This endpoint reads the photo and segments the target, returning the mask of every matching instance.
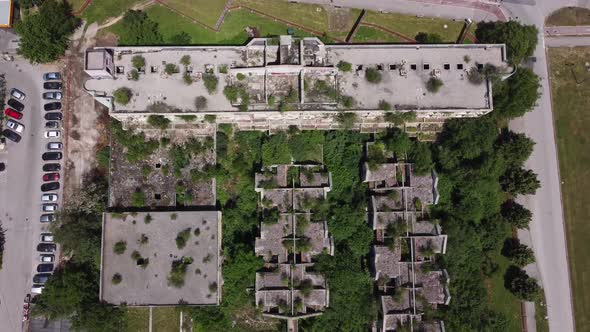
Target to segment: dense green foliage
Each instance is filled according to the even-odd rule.
[[[123,129],[121,122],[115,120],[111,120],[111,133],[114,141],[123,146],[127,149],[126,157],[129,162],[139,162],[144,160],[150,156],[154,152],[158,149],[159,145],[158,141],[154,140],[146,140],[144,133],[135,134],[128,130]]]
[[[443,41],[442,37],[438,34],[434,33],[430,33],[420,32],[415,37],[415,39],[417,43],[426,44],[436,44],[443,43]]]
[[[352,64],[348,62],[344,61],[340,61],[337,65],[337,67],[340,71],[345,72],[350,72],[352,69]]]
[[[531,56],[536,48],[537,42],[538,29],[533,25],[523,25],[516,21],[511,20],[507,22],[482,22],[477,25],[476,36],[479,42],[484,43],[506,43],[507,53],[510,62],[517,65],[527,57]]]
[[[535,279],[530,277],[525,271],[515,266],[510,266],[507,271],[505,275],[505,287],[508,289],[516,296],[520,299],[526,301],[533,301],[537,300],[540,294],[540,288],[537,283]]]
[[[122,87],[114,91],[113,95],[116,103],[123,105],[127,105],[129,103],[132,96],[132,90],[128,88],[124,87]]]
[[[145,12],[134,10],[128,10],[125,14],[122,20],[121,29],[119,33],[119,45],[156,45],[163,44],[163,38],[159,31],[158,24],[150,19]]]
[[[371,83],[376,84],[380,83],[382,79],[382,75],[381,74],[377,69],[378,68],[370,67],[372,68],[367,68],[365,72],[365,77],[367,81]]]
[[[527,209],[521,205],[511,200],[504,202],[501,208],[501,213],[506,222],[512,226],[516,228],[523,229],[528,229],[530,221],[532,220],[532,213]]]
[[[505,241],[504,246],[502,250],[502,254],[506,257],[510,259],[513,264],[519,267],[523,267],[534,262],[535,262],[534,254],[532,250],[527,245],[521,244],[519,240],[514,238],[510,238]]]
[[[532,110],[536,102],[540,95],[540,87],[539,78],[531,69],[519,67],[516,73],[506,80],[495,83],[493,93],[494,106],[495,110],[494,114],[499,117],[506,118],[512,118],[519,117]]]
[[[74,31],[80,23],[80,19],[72,15],[72,9],[70,4],[66,1],[45,0],[37,12],[29,15],[24,16],[21,20],[16,22],[15,27],[15,32],[21,37],[18,52],[24,57],[33,63],[47,63],[57,60],[60,56],[64,55],[69,43],[69,37]]]
[[[442,80],[432,77],[426,82],[426,90],[434,94],[435,93],[437,93],[444,84],[443,84]]]
[[[152,114],[148,117],[147,121],[150,125],[158,128],[163,130],[168,128],[171,121],[169,119],[162,115],[156,115]]]

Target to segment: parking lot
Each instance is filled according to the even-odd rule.
[[[0,161],[6,164],[6,170],[0,173],[0,220],[6,236],[2,268],[0,272],[0,331],[19,331],[23,329],[23,323],[20,318],[23,314],[23,301],[26,295],[31,292],[40,254],[37,250],[41,234],[47,232],[48,223],[40,223],[41,215],[50,212],[42,212],[41,189],[44,174],[42,156],[46,151],[47,143],[60,141],[56,138],[50,139],[44,137],[46,124],[44,104],[49,101],[42,100],[42,94],[47,91],[43,89],[43,73],[58,71],[55,66],[38,65],[34,66],[16,57],[12,62],[0,63],[0,72],[5,74],[8,95],[13,87],[23,92],[27,96],[21,102],[24,106],[21,119],[12,119],[25,126],[20,135],[22,139],[18,143],[8,140],[4,151],[0,151]],[[61,197],[61,190],[51,191]],[[54,164],[61,161],[49,161]],[[54,252],[55,256],[57,261],[58,253]]]

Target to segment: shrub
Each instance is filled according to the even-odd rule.
[[[209,292],[212,293],[216,293],[218,289],[218,285],[217,282],[213,282],[209,284]]]
[[[437,93],[443,85],[442,79],[441,81],[440,79],[433,77],[432,77],[427,81],[426,85],[426,89],[430,92],[433,93]]]
[[[171,270],[168,276],[168,285],[172,286],[176,288],[180,288],[184,286],[187,267],[188,265],[192,264],[193,260],[192,257],[187,257],[183,256],[180,260],[174,260],[172,263]]]
[[[171,63],[167,63],[165,66],[164,71],[167,75],[172,75],[178,72],[178,66],[175,64]]]
[[[204,120],[209,123],[215,123],[216,121],[216,115],[215,115],[207,114],[209,115],[205,115]]]
[[[375,68],[367,68],[365,72],[365,77],[367,81],[371,83],[376,84],[380,83],[382,79],[381,73]]]
[[[183,80],[186,85],[191,85],[193,82],[192,76],[187,72],[186,71],[183,75]]]
[[[228,85],[224,87],[223,93],[228,100],[229,102],[233,104],[237,102],[238,94],[238,88],[234,86]]]
[[[342,105],[346,108],[351,108],[354,106],[355,102],[354,98],[350,96],[342,96],[341,99]]]
[[[138,191],[133,192],[131,199],[132,205],[134,207],[141,207],[145,206],[146,202],[145,201],[145,194],[140,190],[136,190]]]
[[[219,69],[219,73],[226,74],[228,73],[228,66],[226,65],[220,65],[218,71]]]
[[[335,116],[336,120],[343,129],[351,129],[358,120],[358,117],[356,113],[345,112],[341,111]]]
[[[149,242],[149,238],[144,234],[141,234],[140,239],[138,241],[141,245],[146,244]]]
[[[122,87],[114,91],[113,95],[114,95],[115,102],[122,105],[126,105],[129,103],[133,93],[131,89],[124,87]]]
[[[184,115],[178,115],[176,116],[186,122],[194,122],[196,119],[197,118],[196,115],[188,114]]]
[[[144,218],[144,223],[146,224],[150,224],[153,219],[153,217],[148,213]]]
[[[133,260],[137,260],[142,258],[141,254],[136,250],[134,250],[131,255],[131,257]]]
[[[276,97],[274,95],[270,95],[268,98],[268,105],[272,107],[275,105],[276,101]]]
[[[112,283],[115,285],[117,285],[121,283],[122,282],[122,278],[121,274],[117,273],[115,273],[112,278]]]
[[[187,242],[190,237],[191,232],[191,228],[187,228],[178,233],[176,239],[175,238],[176,244],[178,249],[183,249],[186,245]]]
[[[185,55],[181,57],[180,62],[180,63],[186,67],[190,65],[191,63],[191,59],[190,55]]]
[[[140,55],[136,55],[135,57],[134,55],[131,61],[133,67],[139,70],[140,69],[146,66],[145,58],[144,57]]]
[[[378,106],[379,109],[385,111],[390,111],[392,108],[391,104],[388,102],[384,100],[380,100]]]
[[[117,255],[121,255],[126,251],[127,245],[126,241],[119,241],[117,242],[116,242],[113,248],[113,250]]]
[[[170,214],[170,219],[172,220],[176,220],[178,216],[178,215],[177,213],[174,213]]]
[[[132,69],[130,72],[130,76],[132,80],[137,81],[139,78],[139,73],[136,69]]]
[[[195,107],[197,111],[200,111],[206,108],[207,106],[207,98],[203,96],[199,96],[195,98]]]
[[[412,111],[408,112],[389,112],[384,115],[384,121],[392,123],[397,126],[401,125],[407,122],[415,121],[417,116],[416,112]]]
[[[417,43],[426,44],[435,44],[442,43],[443,41],[441,36],[435,33],[431,33],[419,32],[415,37],[415,39]]]
[[[214,94],[217,89],[218,82],[218,78],[213,74],[209,73],[207,73],[203,75],[203,82],[205,87],[209,94]]]
[[[168,128],[171,121],[169,119],[162,115],[155,115],[153,114],[148,117],[147,121],[150,125],[158,128],[163,130]]]
[[[236,76],[236,78],[240,81],[244,80],[247,77],[244,74],[240,73],[239,72]]]
[[[352,69],[352,64],[348,62],[344,61],[340,61],[337,65],[337,67],[340,71],[345,72],[350,72]]]
[[[96,156],[97,162],[100,168],[106,169],[109,167],[110,161],[110,146],[106,146],[97,151]]]

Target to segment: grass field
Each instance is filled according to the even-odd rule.
[[[85,2],[85,0],[68,0],[68,3],[70,3],[74,12],[78,11],[82,6]]]
[[[590,258],[590,184],[590,114],[590,75],[584,65],[590,57],[590,48],[585,47],[577,48],[549,48],[549,59],[553,114],[555,123],[562,187],[562,199],[564,207],[565,222],[575,318],[577,331],[589,331],[590,323]],[[577,79],[582,84],[577,84],[572,73],[572,69],[576,73]]]
[[[389,34],[370,27],[360,26],[357,31],[352,41],[352,42],[357,43],[391,43],[402,42],[401,40]]]
[[[128,308],[126,312],[127,327],[126,332],[143,332],[149,330],[149,308]]]
[[[164,3],[190,17],[194,18],[214,28],[214,26],[218,18],[223,11],[226,1],[224,0],[165,0]]]
[[[461,21],[454,21],[445,19],[424,17],[420,18],[415,16],[392,13],[380,13],[368,11],[362,21],[379,25],[395,31],[413,39],[419,32],[434,33],[439,34],[445,42],[456,42],[464,23]]]
[[[179,331],[180,325],[180,312],[178,309],[171,307],[153,308],[152,315],[152,329],[154,332],[165,331]]]
[[[577,7],[566,7],[558,10],[552,13],[546,20],[546,26],[565,26],[586,25],[590,25],[590,9],[583,8]]]
[[[107,19],[111,17],[115,17],[120,15],[137,3],[142,0],[101,0],[99,1],[94,1],[86,8],[82,14],[82,18],[87,21],[88,25],[94,22],[102,23]]]
[[[522,332],[522,317],[521,302],[511,293],[504,286],[504,273],[510,264],[509,260],[500,254],[499,250],[491,255],[491,259],[499,265],[498,270],[488,279],[484,282],[488,291],[488,302],[490,306],[494,311],[503,313],[508,319],[508,325],[506,331],[513,332]],[[511,236],[508,232],[506,235]]]
[[[545,304],[546,302],[544,298],[544,294],[543,297],[542,301],[543,305],[541,306],[538,300],[535,304],[535,316],[537,332],[549,332],[548,320],[546,319],[547,315],[547,307]]]

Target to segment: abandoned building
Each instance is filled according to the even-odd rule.
[[[418,129],[432,130],[432,124],[442,123],[447,118],[481,116],[493,110],[491,81],[480,75],[478,80],[470,78],[490,65],[501,74],[507,72],[505,45],[492,44],[380,45],[327,45],[314,37],[300,39],[289,36],[274,38],[255,38],[243,46],[152,46],[93,48],[86,51],[85,69],[90,78],[85,83],[85,89],[109,109],[111,116],[123,121],[144,121],[149,114],[161,114],[180,122],[175,116],[190,113],[202,120],[206,115],[215,116],[218,123],[232,123],[243,129],[284,129],[293,124],[303,129],[327,129],[338,128],[336,116],[341,109],[357,114],[356,128],[368,131],[380,129],[391,125],[384,119],[383,101],[398,113],[415,112],[415,117],[408,125]],[[126,88],[128,100],[115,102],[115,90]],[[433,78],[443,84],[436,91],[428,90],[427,83]],[[196,106],[195,97],[203,97],[207,100]]]
[[[331,175],[320,165],[275,165],[264,169],[255,175],[255,189],[260,195],[261,216],[260,235],[255,242],[255,254],[265,260],[264,268],[256,273],[255,296],[257,305],[266,316],[293,321],[304,318],[320,315],[329,305],[329,291],[324,277],[312,271],[315,256],[324,253],[334,255],[333,240],[328,231],[326,219],[326,195],[331,189]]]
[[[375,323],[374,331],[396,331],[404,327],[414,331],[444,331],[444,321],[423,321],[423,314],[426,306],[435,309],[439,305],[448,305],[451,297],[448,289],[449,277],[447,271],[438,267],[435,256],[445,254],[447,247],[447,236],[443,234],[441,226],[435,221],[429,220],[427,206],[438,203],[438,179],[434,170],[420,175],[415,174],[415,165],[397,161],[386,152],[382,152],[376,142],[371,142],[366,145],[367,161],[363,164],[362,173],[363,181],[367,183],[370,191],[370,199],[368,220],[375,234],[375,243],[372,248],[371,272],[376,282],[381,301],[379,321]],[[377,158],[381,163],[370,158]]]

